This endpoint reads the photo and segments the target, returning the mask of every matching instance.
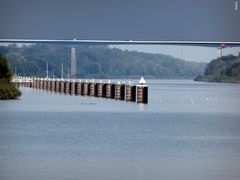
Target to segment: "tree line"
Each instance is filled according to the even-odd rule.
[[[112,48],[108,46],[76,46],[77,58],[77,78],[139,78],[140,76],[144,76],[148,78],[192,78],[198,75],[202,75],[206,66],[205,63],[188,62],[168,55],[145,53],[135,51],[121,50],[117,48]],[[48,63],[49,71],[49,76],[51,76],[54,69],[54,77],[61,77],[61,63],[63,63],[64,69],[64,76],[67,77],[70,70],[71,48],[67,46],[39,44],[34,44],[29,46],[24,45],[20,47],[13,45],[0,47],[0,53],[6,57],[12,69],[16,68],[19,75],[45,77],[46,75],[46,63]]]
[[[198,81],[217,82],[240,82],[240,52],[238,56],[235,56],[231,55],[220,57],[222,58],[212,60],[207,66],[204,72],[204,74],[203,76],[199,76],[194,80]]]

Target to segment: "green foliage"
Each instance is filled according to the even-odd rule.
[[[0,99],[15,99],[20,96],[21,96],[21,92],[19,91],[20,90],[16,88],[14,84],[10,82],[6,79],[0,79]]]
[[[7,61],[6,59],[0,56],[0,79],[3,79],[4,78],[8,80],[9,81],[10,81],[12,74],[8,66]]]
[[[225,56],[220,59],[216,59],[211,61],[207,66],[204,73],[204,76],[199,76],[194,80],[198,81],[215,82],[240,82],[240,53],[239,56],[235,56],[231,55]]]
[[[135,51],[125,51],[115,48],[111,48],[107,46],[80,46],[76,47],[77,57],[77,78],[133,78],[143,76],[153,78],[191,78],[204,73],[205,63],[199,63],[189,62],[161,54],[142,53]],[[23,46],[19,48],[10,46],[6,51],[6,47],[0,47],[0,54],[3,53],[7,57],[12,68],[17,67],[18,73],[20,75],[44,77],[46,73],[46,63],[48,62],[50,77],[52,69],[54,68],[55,76],[60,78],[61,74],[61,63],[63,62],[64,66],[65,78],[70,67],[71,49],[70,47],[49,45],[39,45]]]
[[[0,99],[15,99],[21,95],[21,92],[16,88],[14,84],[10,82],[11,80],[12,75],[11,71],[8,66],[7,61],[6,59],[1,56],[0,57]]]

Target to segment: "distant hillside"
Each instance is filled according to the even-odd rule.
[[[77,77],[82,78],[139,78],[141,75],[149,78],[192,78],[197,76],[203,74],[206,64],[204,63],[199,63],[189,62],[165,55],[161,54],[157,54],[143,53],[135,51],[124,51],[116,48],[112,49],[107,46],[79,46],[77,49]],[[16,65],[18,74],[20,75],[45,77],[46,65],[47,61],[49,65],[50,76],[53,68],[54,68],[55,74],[56,77],[60,77],[61,71],[61,64],[63,61],[64,67],[65,77],[67,77],[67,73],[70,68],[70,47],[51,45],[39,45],[23,46],[19,48],[15,45],[13,45],[6,47],[0,47],[0,54],[4,55],[8,60],[13,70]]]
[[[199,76],[194,80],[198,81],[217,82],[240,82],[240,52],[238,56],[236,56],[230,55],[222,57],[221,59],[216,59],[211,61],[207,66],[204,73],[204,76]]]

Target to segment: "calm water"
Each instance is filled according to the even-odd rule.
[[[145,105],[97,98],[64,95],[26,88],[22,88],[23,95],[20,100],[0,101],[0,180],[57,180],[66,179],[75,180],[79,179],[88,180],[154,180],[158,179],[171,180],[191,179],[198,180],[240,180],[240,84],[221,84],[199,83],[188,80],[154,80],[149,82],[149,104]]]

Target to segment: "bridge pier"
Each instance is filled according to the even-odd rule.
[[[76,53],[76,49],[77,48],[73,47],[71,49],[71,78],[75,78],[76,76],[77,68]]]

